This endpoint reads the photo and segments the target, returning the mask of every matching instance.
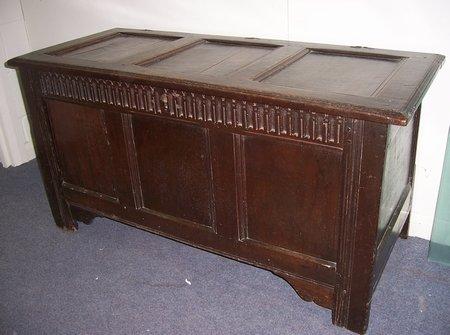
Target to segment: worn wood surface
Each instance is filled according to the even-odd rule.
[[[286,107],[299,108],[386,123],[402,125],[408,123],[444,59],[441,55],[366,48],[307,43],[167,32],[123,29],[114,29],[31,53],[8,61],[12,67],[24,64],[49,65],[53,68],[80,70],[89,68],[91,72],[116,77],[126,76],[131,80],[144,80],[180,89],[193,89],[193,85],[202,93],[267,103],[275,102]]]
[[[18,68],[38,159],[52,212],[58,226],[74,230],[79,222],[89,223],[97,216],[106,217],[272,271],[289,282],[302,298],[332,310],[333,323],[359,333],[367,329],[372,295],[397,237],[407,234],[421,100],[443,60],[440,55],[280,41],[120,29],[115,29],[15,58],[7,63]]]

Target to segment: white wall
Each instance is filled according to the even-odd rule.
[[[22,0],[23,10],[31,47],[36,49],[113,27],[139,28],[273,38],[397,49],[438,53],[450,56],[450,2],[443,0],[395,0],[380,0],[376,1],[350,0],[335,1],[331,0],[269,0],[265,1],[247,0],[193,1],[169,0],[160,1],[144,0],[125,1],[117,0],[88,1],[84,0],[71,1],[55,0]],[[433,220],[447,131],[450,120],[444,88],[450,87],[450,67],[445,65],[424,101],[423,115],[419,136],[415,190],[410,234],[429,239]]]
[[[29,131],[29,127],[24,106],[20,95],[20,91],[15,71],[0,66],[0,163],[5,167],[19,165],[32,159],[35,157]],[[4,63],[11,58],[30,51],[26,32],[19,0],[0,0],[0,64]]]

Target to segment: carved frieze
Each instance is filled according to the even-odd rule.
[[[144,84],[130,84],[125,82],[53,72],[41,72],[39,76],[42,95],[50,97],[61,97],[69,100],[90,102],[175,118],[189,120],[252,132],[297,139],[341,147],[343,143],[343,121],[342,117],[245,101],[216,96],[200,94],[192,92],[155,87]]]

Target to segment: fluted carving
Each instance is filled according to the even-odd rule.
[[[276,136],[301,139],[307,141],[322,143],[342,147],[343,121],[342,117],[251,102],[216,96],[200,94],[186,91],[169,89],[142,84],[129,83],[118,81],[52,72],[41,72],[40,77],[40,83],[43,96],[56,97],[62,97],[70,100],[91,102],[160,115],[181,119],[193,120],[204,123],[258,133],[264,133]]]

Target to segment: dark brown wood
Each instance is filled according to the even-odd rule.
[[[335,313],[333,315],[334,322],[356,332],[363,332],[367,329],[370,307],[373,270],[376,252],[376,240],[380,209],[381,191],[386,141],[387,126],[383,124],[377,124],[358,120],[357,139],[353,138],[358,163],[354,167],[354,172],[351,177],[353,184],[348,206],[348,214],[342,219],[347,220],[343,228],[349,230],[341,247],[343,251],[348,250],[346,256],[345,253],[340,261],[341,267],[338,271],[342,273],[340,278],[342,290],[338,290]]]
[[[65,228],[69,230],[75,230],[77,226],[71,215],[69,206],[62,193],[60,170],[58,166],[54,145],[51,134],[51,129],[49,125],[48,115],[45,104],[40,94],[40,90],[32,70],[27,68],[21,68],[18,72],[19,77],[24,100],[26,107],[29,120],[31,133],[33,137],[34,146],[38,163],[49,203],[55,222],[61,228]]]
[[[312,301],[318,305],[326,308],[331,309],[333,304],[334,293],[332,287],[319,285],[308,281],[303,278],[299,278],[287,274],[274,272],[279,276],[287,281],[301,298],[306,301],[310,302]]]
[[[57,149],[58,159],[61,169],[63,183],[63,187],[68,188],[76,188],[82,192],[89,192],[112,199],[117,200],[114,184],[110,173],[97,174],[99,170],[113,171],[114,169],[111,159],[111,150],[107,136],[104,113],[104,111],[84,106],[51,100],[46,102],[47,104],[49,117],[53,131],[53,140]],[[83,164],[79,164],[79,159],[83,160]]]
[[[411,194],[413,192],[414,184],[414,178],[416,165],[415,165],[418,136],[419,127],[420,121],[421,109],[421,105],[420,105],[414,116],[414,123],[412,137],[411,149],[409,169],[409,181],[412,186]],[[408,236],[409,229],[410,213],[408,213],[405,223],[400,233],[400,238],[406,239]]]
[[[96,217],[98,217],[98,215],[87,210],[73,206],[71,206],[70,209],[72,216],[75,221],[84,223],[85,224],[91,224]]]
[[[114,29],[35,52],[8,61],[9,66],[37,65],[76,71],[88,68],[90,73],[116,77],[126,76],[134,81],[141,80],[183,90],[194,89],[198,92],[215,95],[224,94],[228,97],[267,103],[275,102],[280,106],[304,109],[392,124],[405,125],[412,117],[444,58],[440,55],[399,51],[258,39],[123,29]],[[221,49],[236,49],[239,57],[223,52],[219,59],[216,50]],[[308,77],[297,79],[296,71],[308,69]],[[213,75],[204,73],[203,64],[210,64]],[[206,49],[213,52],[202,52],[200,57],[195,58],[195,51]],[[190,58],[182,57],[183,53],[194,58],[194,62],[202,66],[191,65]],[[318,90],[320,82],[328,84]]]
[[[245,198],[240,201],[246,204],[246,212],[242,220],[242,231],[241,240],[268,245],[272,247],[305,254],[336,262],[337,246],[337,237],[335,233],[338,217],[341,181],[342,177],[341,164],[342,150],[324,147],[320,151],[311,146],[296,142],[286,141],[274,141],[270,138],[245,136],[242,153],[245,160],[245,169],[242,178],[245,184]]]
[[[397,238],[406,234],[410,209],[421,100],[444,59],[439,55],[304,43],[164,32],[115,29],[22,56],[9,61],[8,65],[18,68],[31,126],[38,160],[53,215],[58,226],[74,230],[79,222],[89,223],[97,216],[107,217],[185,243],[272,271],[287,281],[302,298],[332,310],[333,323],[363,334],[368,326],[371,298]]]

